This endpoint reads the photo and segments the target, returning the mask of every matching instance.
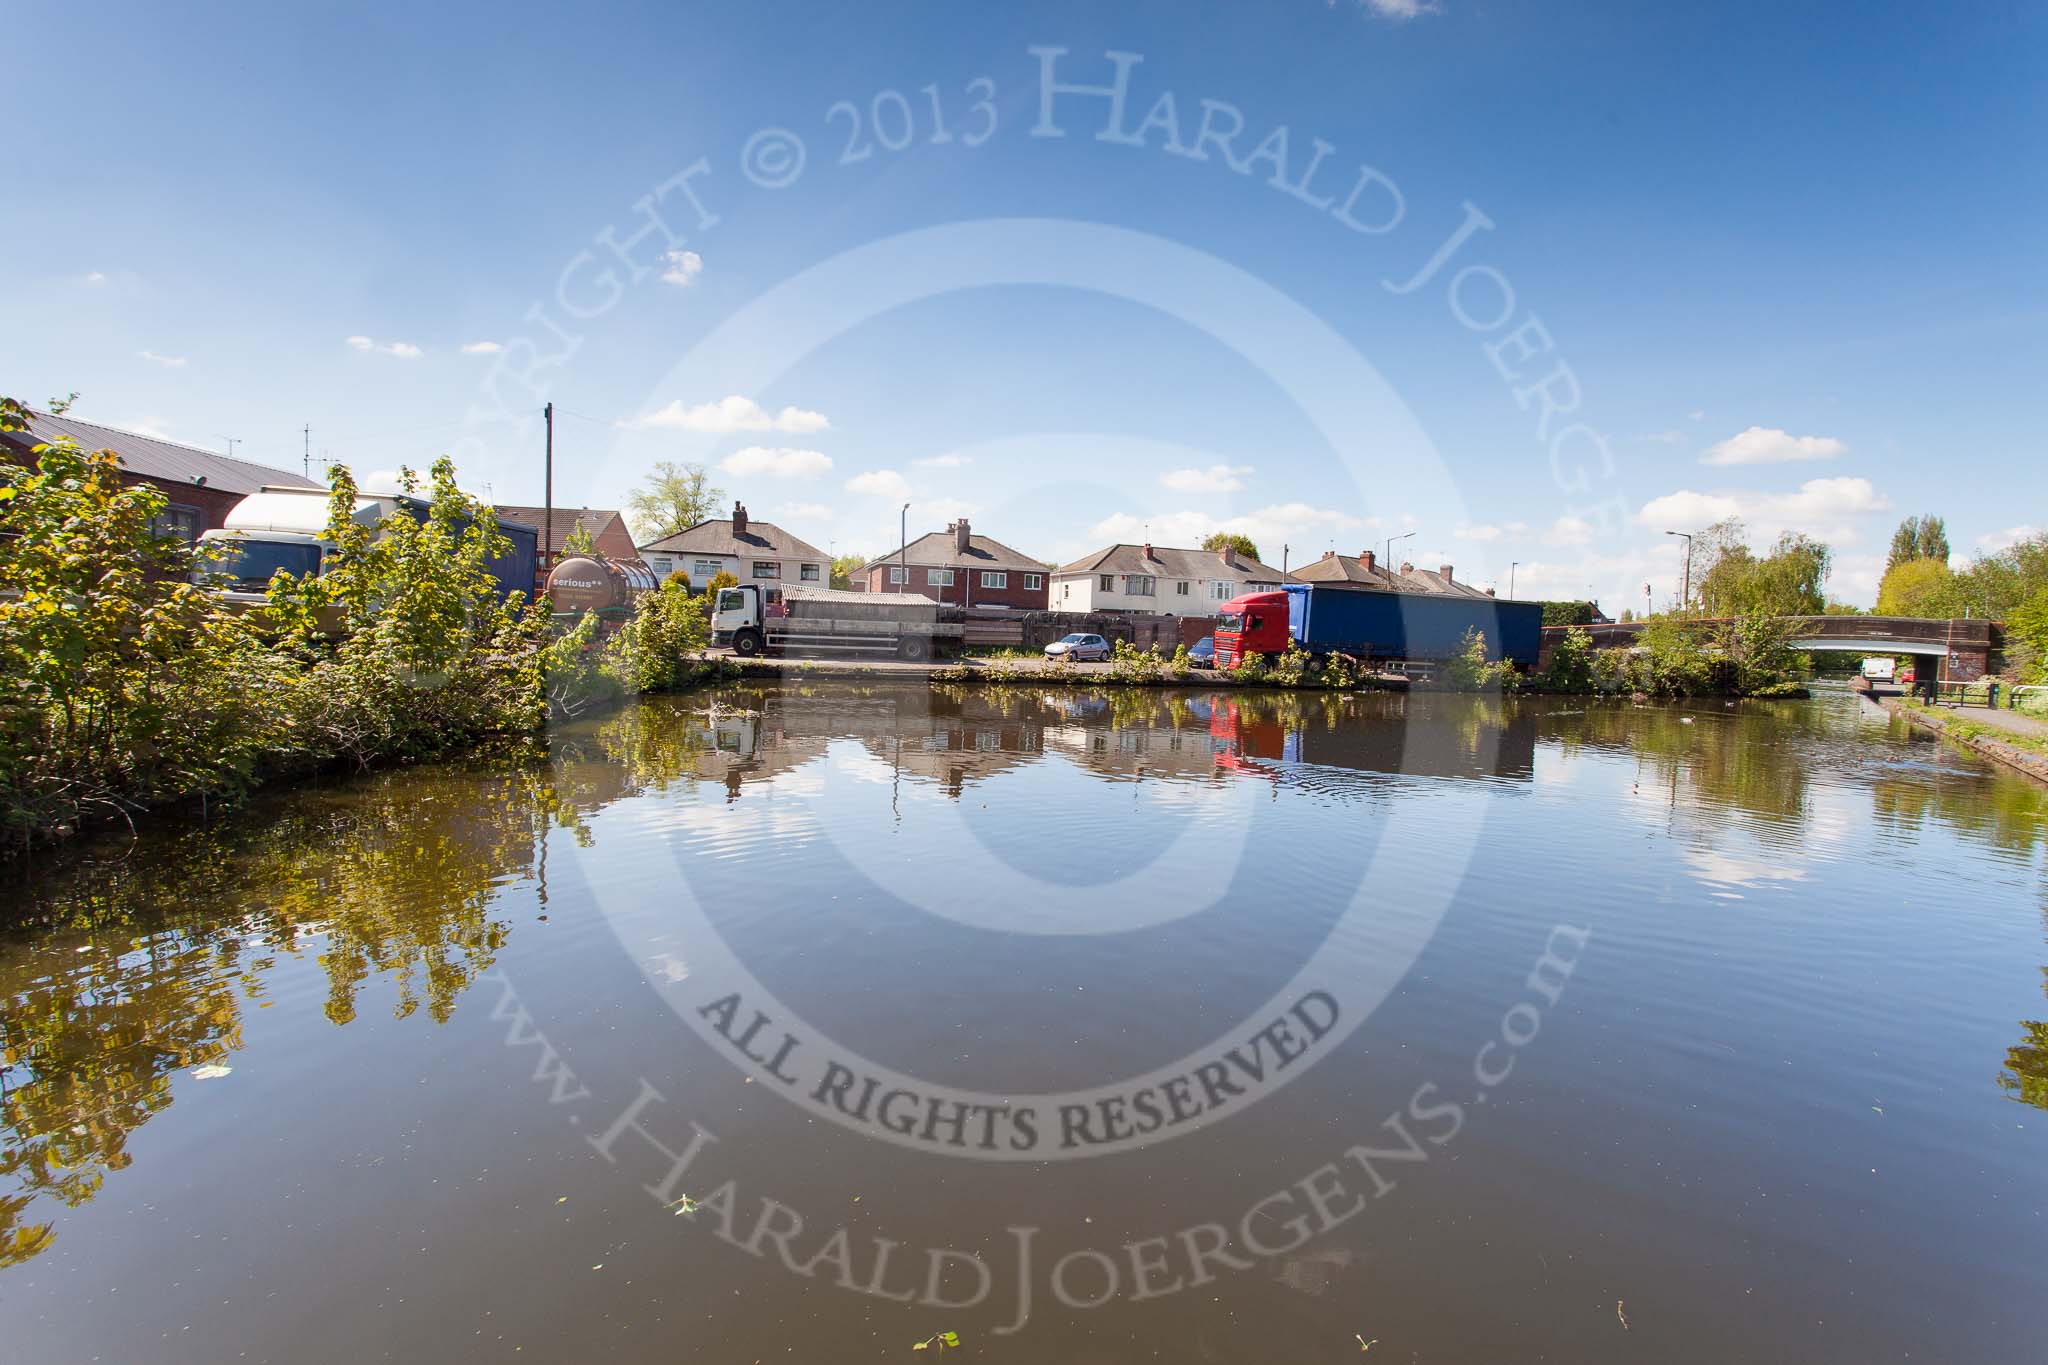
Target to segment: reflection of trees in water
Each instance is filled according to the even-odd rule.
[[[18,941],[0,962],[0,1036],[6,1068],[0,1074],[0,1172],[15,1188],[0,1200],[0,1264],[34,1255],[50,1242],[49,1224],[24,1220],[39,1197],[73,1207],[94,1197],[107,1173],[126,1167],[129,1135],[171,1102],[174,1073],[223,1060],[240,1047],[244,1001],[261,1000],[264,976],[284,956],[313,955],[329,982],[325,1015],[339,1026],[355,1018],[362,990],[375,977],[388,981],[401,1019],[421,1009],[438,1023],[450,1019],[457,999],[492,962],[510,927],[491,912],[495,884],[534,868],[538,834],[556,800],[542,768],[523,766],[419,769],[269,803],[240,822],[146,841],[127,857],[72,867],[60,895],[35,907],[40,933]]]
[[[1818,741],[1820,720],[1804,703],[1747,703],[1732,707],[1692,707],[1574,698],[1569,706],[1539,702],[1542,738],[1553,739],[1567,757],[1584,746],[1632,756],[1644,764],[1643,784],[1681,790],[1692,803],[1739,810],[1778,821],[1803,822],[1808,812],[1810,771],[1805,743]]]

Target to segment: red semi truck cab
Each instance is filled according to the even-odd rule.
[[[1287,650],[1290,638],[1288,594],[1282,590],[1240,595],[1223,604],[1215,618],[1214,633],[1216,667],[1222,669],[1235,668],[1247,654],[1279,655]]]

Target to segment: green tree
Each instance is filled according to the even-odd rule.
[[[1200,549],[1217,553],[1227,547],[1232,548],[1239,557],[1263,563],[1256,544],[1249,537],[1240,533],[1214,532],[1200,541]]]
[[[1943,519],[1931,514],[1906,516],[1895,530],[1888,553],[1886,569],[1887,573],[1901,564],[1917,559],[1936,559],[1946,562],[1951,553]]]
[[[1743,525],[1732,518],[1709,528],[1708,566],[1703,577],[1697,579],[1699,600],[1708,616],[1732,617],[1757,612],[1785,615],[1821,614],[1826,606],[1824,586],[1831,564],[1830,547],[1802,533],[1788,531],[1781,535],[1769,554],[1758,558],[1741,539]]]
[[[710,579],[705,587],[704,594],[708,604],[715,604],[718,593],[725,588],[737,586],[738,580],[732,573],[722,570]]]
[[[1955,576],[1944,559],[1913,558],[1899,562],[1887,571],[1880,582],[1877,600],[1877,614],[1916,617],[1939,617],[1960,614],[1953,609],[1958,597]]]
[[[560,551],[564,557],[575,556],[588,556],[594,554],[596,550],[594,537],[584,522],[580,518],[564,541]]]
[[[662,461],[654,466],[644,485],[630,492],[627,505],[633,526],[642,543],[673,535],[710,518],[725,496],[724,490],[712,485],[707,470],[699,464]]]
[[[866,556],[857,554],[834,555],[831,561],[829,587],[840,589],[851,589],[854,575],[868,561]]]

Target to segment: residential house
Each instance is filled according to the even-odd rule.
[[[204,530],[221,528],[229,512],[245,497],[266,487],[321,488],[327,486],[299,473],[232,457],[166,440],[77,420],[71,416],[32,413],[28,430],[0,433],[0,457],[22,465],[34,465],[33,447],[68,435],[87,451],[110,450],[118,456],[126,483],[151,485],[165,492],[170,502],[158,519],[158,528],[195,541]]]
[[[538,507],[499,505],[494,509],[499,520],[534,527],[539,534],[537,557],[537,589],[545,584],[549,572],[565,555],[564,547],[573,532],[580,526],[590,535],[595,551],[614,562],[631,564],[641,559],[623,514],[614,509],[567,508],[556,507],[551,510]]]
[[[969,520],[963,517],[940,532],[929,533],[855,571],[855,588],[873,592],[911,592],[961,606],[1044,610],[1048,605],[1048,566],[986,536],[972,533]]]
[[[1237,553],[1229,545],[1216,551],[1118,543],[1059,568],[1052,576],[1051,610],[1069,612],[1124,610],[1183,616],[1212,616],[1224,602],[1245,592],[1277,590],[1287,578],[1281,571]]]
[[[704,521],[676,534],[637,546],[640,555],[659,579],[680,570],[694,587],[701,587],[720,572],[731,574],[736,580],[770,586],[808,584],[823,588],[830,584],[830,559],[825,553],[774,524],[751,518],[743,504],[736,501],[730,518]]]
[[[1295,570],[1291,576],[1295,582],[1340,582],[1398,591],[1473,597],[1493,597],[1495,593],[1455,580],[1452,565],[1444,564],[1434,571],[1419,569],[1406,561],[1396,570],[1378,563],[1375,552],[1369,549],[1354,557],[1331,551]]]

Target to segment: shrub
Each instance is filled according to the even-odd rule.
[[[1159,681],[1164,663],[1154,646],[1140,651],[1127,640],[1119,639],[1114,643],[1110,664],[1110,677],[1117,682],[1124,684],[1150,684]]]
[[[1583,629],[1575,627],[1565,631],[1554,646],[1549,664],[1540,679],[1540,686],[1546,691],[1571,694],[1594,692],[1597,682],[1593,659],[1595,653],[1590,633]]]
[[[1512,666],[1507,660],[1489,661],[1486,635],[1475,626],[1466,631],[1459,651],[1446,660],[1439,674],[1439,684],[1448,690],[1469,692],[1487,690],[1499,690],[1512,672]]]

